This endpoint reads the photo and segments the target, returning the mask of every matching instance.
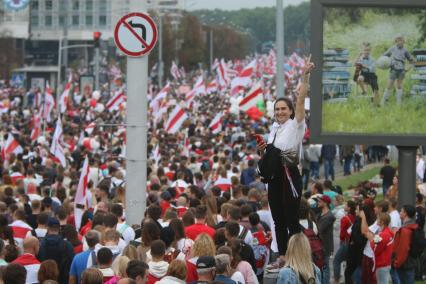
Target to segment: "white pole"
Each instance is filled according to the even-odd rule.
[[[283,0],[277,0],[276,21],[276,46],[277,52],[276,81],[276,85],[277,98],[281,98],[285,96],[284,81],[284,72],[283,68],[284,58],[284,30],[283,7]]]
[[[62,38],[60,38],[59,41],[58,60],[58,72],[57,76],[58,76],[57,80],[56,97],[57,112],[58,114],[60,113],[59,98],[61,80],[62,54]]]
[[[147,166],[147,99],[148,65],[148,56],[142,57],[127,57],[127,104],[126,139],[127,143],[126,154],[126,222],[129,224],[140,224],[144,214],[146,205]],[[146,1],[134,0],[130,0],[130,12],[146,12]]]

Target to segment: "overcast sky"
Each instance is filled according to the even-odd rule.
[[[268,7],[276,6],[276,0],[185,0],[186,9],[190,10],[207,9],[217,9],[215,8],[226,10],[238,10],[242,8]],[[308,0],[283,0],[284,6],[293,5],[297,5]]]

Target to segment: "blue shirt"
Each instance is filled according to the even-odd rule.
[[[70,269],[70,273],[69,271],[70,276],[72,276],[76,277],[77,281],[76,283],[79,284],[81,279],[80,279],[83,272],[87,269],[89,257],[90,257],[93,250],[89,250],[80,253],[76,255],[75,256],[71,264]]]
[[[215,280],[218,281],[223,282],[225,284],[238,284],[235,281],[230,278],[223,275],[216,275]]]
[[[302,282],[300,280],[299,282],[299,277],[293,269],[289,267],[285,267],[281,269],[280,269],[276,284],[298,284]],[[314,267],[315,279],[315,283],[317,284],[321,284],[321,273],[319,269],[315,266]]]

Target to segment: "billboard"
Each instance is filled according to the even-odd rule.
[[[411,0],[407,1],[393,0],[389,1],[373,0],[347,1],[331,0],[311,0],[311,44],[313,59],[317,67],[312,77],[311,100],[311,119],[312,137],[315,141],[345,144],[364,143],[369,144],[418,145],[425,142],[426,134],[426,124],[422,123],[426,115],[426,1]]]

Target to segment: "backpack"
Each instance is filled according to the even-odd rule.
[[[269,253],[272,240],[271,236],[270,234],[266,234],[263,230],[260,230],[253,233],[252,232],[253,238],[253,242],[251,246],[252,247],[256,263],[257,273],[257,274],[261,274],[263,271],[265,264],[266,264],[269,257]]]
[[[426,247],[425,232],[418,225],[417,228],[413,230],[410,246],[409,251],[409,256],[415,259],[419,258],[422,254]]]
[[[313,222],[309,220],[308,221],[308,228],[302,228],[305,235],[308,238],[312,252],[312,258],[315,265],[321,270],[322,270],[325,264],[325,259],[322,242],[319,236],[314,232],[313,227]]]

